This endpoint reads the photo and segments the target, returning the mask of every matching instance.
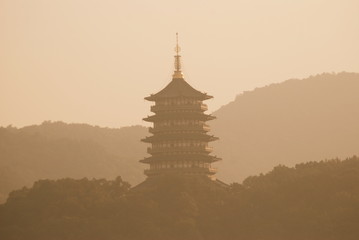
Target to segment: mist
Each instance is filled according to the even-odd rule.
[[[11,124],[18,127],[40,123],[45,120],[86,123],[107,127],[119,127],[146,123],[141,120],[149,105],[143,101],[143,97],[164,87],[171,80],[176,31],[179,34],[185,79],[196,88],[212,94],[215,98],[207,103],[211,112],[232,101],[241,92],[292,78],[303,78],[323,72],[359,72],[357,57],[359,53],[359,1],[326,1],[322,0],[288,1],[283,0],[265,1],[180,1],[120,1],[56,0],[52,1],[36,0],[31,1],[19,0],[15,1],[1,0],[0,5],[0,84],[0,126]]]

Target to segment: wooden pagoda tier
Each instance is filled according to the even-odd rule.
[[[220,158],[210,155],[212,149],[207,143],[219,139],[207,133],[211,130],[205,122],[215,119],[215,117],[204,112],[208,109],[206,104],[202,104],[204,100],[210,99],[213,97],[195,89],[184,80],[181,70],[179,51],[178,44],[176,48],[177,52],[175,59],[175,71],[171,82],[162,90],[145,98],[147,100],[156,103],[151,107],[151,111],[155,114],[142,120],[153,123],[153,127],[149,127],[149,131],[152,135],[141,140],[152,145],[147,151],[151,156],[139,161],[149,165],[149,169],[144,171],[147,176],[155,176],[172,173],[208,176],[212,179],[217,170],[211,167],[212,163],[220,160]]]

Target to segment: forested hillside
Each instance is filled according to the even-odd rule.
[[[228,188],[221,188],[204,178],[168,176],[158,178],[147,188],[129,190],[129,185],[120,178],[110,181],[101,179],[95,180],[80,179],[42,180],[37,182],[30,188],[25,188],[12,192],[7,202],[0,206],[0,237],[9,240],[43,240],[67,239],[72,240],[103,240],[118,239],[131,240],[154,239],[193,240],[244,239],[253,240],[257,239],[270,240],[286,239],[297,240],[357,240],[359,235],[359,158],[353,157],[343,161],[335,160],[303,163],[291,168],[279,165],[267,174],[247,178],[242,184],[235,183]]]
[[[19,129],[11,127],[4,128],[0,128],[0,202],[4,201],[9,191],[20,188],[24,186],[31,186],[33,182],[42,179],[56,179],[68,177],[75,178],[90,177],[112,179],[119,175],[123,176],[129,181],[134,184],[144,181],[143,166],[137,162],[146,154],[146,145],[140,143],[140,139],[146,134],[146,128],[138,126],[115,129],[96,127],[84,124],[67,124],[60,122],[45,122],[38,126],[35,125]]]
[[[210,123],[214,134],[221,139],[217,142],[213,142],[215,154],[223,158],[222,162],[217,164],[220,169],[218,176],[225,181],[239,181],[250,175],[266,172],[278,164],[284,164],[289,166],[306,161],[316,161],[338,157],[343,158],[359,154],[359,73],[340,73],[338,74],[323,74],[300,80],[294,79],[240,94],[234,101],[224,106],[214,113],[218,119]]]

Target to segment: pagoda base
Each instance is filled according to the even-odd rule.
[[[199,184],[205,186],[215,189],[225,189],[223,190],[229,189],[229,185],[217,179],[213,179],[205,175],[199,175],[181,174],[171,173],[173,174],[168,174],[156,175],[149,177],[146,180],[131,188],[131,192],[133,193],[147,191],[151,191],[155,189],[161,188],[161,186],[165,185],[169,185],[176,189],[178,187],[184,185],[180,183],[188,183],[188,186],[195,186]]]

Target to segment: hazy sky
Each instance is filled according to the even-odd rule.
[[[0,126],[21,126],[40,123],[45,120],[87,123],[103,126],[117,127],[144,123],[141,119],[150,113],[149,104],[142,98],[163,88],[171,79],[175,41],[175,33],[179,32],[185,78],[193,86],[214,96],[208,103],[212,112],[232,100],[243,91],[292,78],[302,78],[324,72],[359,72],[359,0],[222,0],[183,0],[179,1],[159,0],[0,0]]]

